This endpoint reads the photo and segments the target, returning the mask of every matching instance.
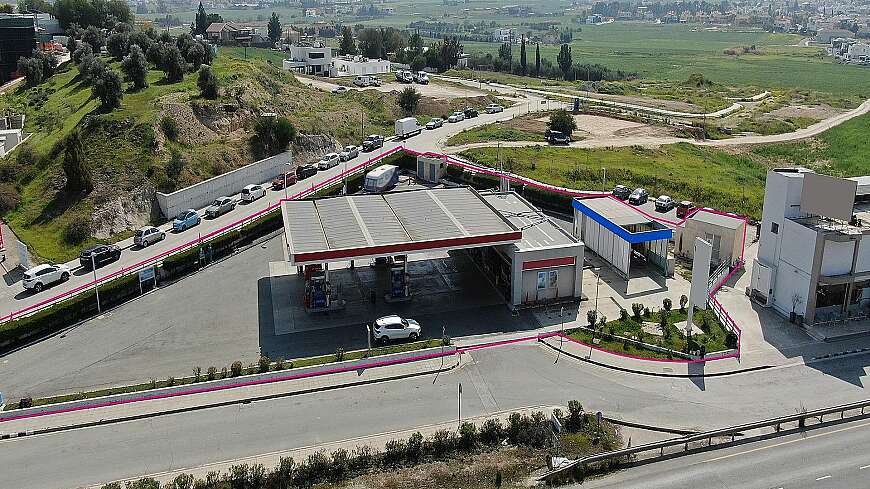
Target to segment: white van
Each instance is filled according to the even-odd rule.
[[[375,193],[383,192],[395,186],[398,182],[399,172],[399,168],[394,165],[381,165],[368,173],[365,177],[364,184],[364,190],[368,192]]]
[[[371,77],[367,75],[359,75],[355,77],[353,84],[359,87],[367,87],[372,85]]]

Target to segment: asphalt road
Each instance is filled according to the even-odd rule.
[[[672,459],[632,468],[598,479],[591,479],[581,484],[571,485],[575,489],[617,489],[669,489],[694,487],[740,489],[778,488],[783,489],[854,489],[867,487],[870,480],[870,453],[866,449],[870,444],[870,421],[863,419],[800,433]]]
[[[287,195],[292,195],[337,175],[345,170],[363,162],[372,157],[401,145],[420,151],[438,151],[447,138],[463,130],[525,113],[530,109],[539,110],[548,107],[541,104],[539,99],[530,95],[528,103],[523,103],[505,109],[503,113],[493,114],[482,113],[477,117],[456,123],[448,124],[438,129],[423,132],[404,141],[387,141],[382,149],[369,153],[362,153],[356,158],[327,170],[319,172],[314,176],[288,187],[287,191],[268,189],[266,196],[252,203],[237,205],[234,210],[214,219],[203,219],[200,225],[180,233],[171,232],[171,223],[160,225],[161,229],[167,230],[166,239],[143,249],[133,247],[132,238],[117,242],[123,250],[120,260],[97,269],[96,278],[101,278],[147,259],[160,253],[182,245],[268,207]],[[95,278],[93,273],[80,267],[77,259],[67,263],[73,271],[68,282],[56,284],[39,293],[24,290],[19,279],[13,282],[7,281],[0,285],[0,316],[5,316],[50,299],[60,294],[91,283]],[[204,209],[199,209],[200,214],[204,216]],[[230,196],[238,199],[238,195]]]
[[[23,489],[71,487],[223,461],[259,454],[448,421],[457,418],[457,382],[465,385],[461,408],[465,417],[535,405],[565,404],[570,399],[580,399],[588,411],[600,410],[627,420],[684,428],[711,428],[793,412],[803,404],[809,409],[863,398],[868,356],[855,356],[831,363],[825,373],[810,367],[791,367],[699,382],[685,379],[659,379],[617,372],[561,358],[555,365],[555,354],[532,343],[471,352],[475,363],[436,378],[429,376],[252,403],[10,440],[0,442],[0,464],[3,468],[3,486]],[[859,370],[863,377],[851,383]]]

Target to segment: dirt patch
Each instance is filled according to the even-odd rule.
[[[585,114],[573,116],[578,127],[574,134],[582,135],[588,139],[607,139],[617,137],[657,137],[673,135],[671,131],[667,128],[625,120]],[[543,124],[545,129],[548,118],[539,118],[535,120]]]
[[[803,117],[821,120],[835,116],[844,112],[844,110],[834,108],[826,104],[816,106],[792,105],[780,108],[769,113],[773,116],[778,118]]]

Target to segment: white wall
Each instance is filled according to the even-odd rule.
[[[810,277],[808,273],[800,271],[793,266],[786,262],[780,261],[776,273],[772,303],[782,314],[787,315],[792,311],[792,298],[795,293],[801,298],[795,309],[796,314],[804,315],[805,313],[810,284]]]
[[[864,236],[859,243],[860,243],[856,265],[856,273],[870,271],[870,236]]]
[[[810,274],[814,257],[817,232],[814,230],[790,220],[785,220],[780,228],[781,244],[780,260],[784,261],[801,270]]]
[[[850,272],[851,268],[854,249],[856,242],[852,241],[841,242],[833,241],[826,241],[824,247],[821,269],[820,274],[824,276],[830,276],[846,274]]]
[[[581,237],[584,245],[593,251],[627,276],[629,270],[630,246],[627,241],[615,235],[610,231],[597,223],[580,212],[575,209],[575,222],[581,221]]]
[[[168,194],[158,192],[156,195],[161,211],[165,217],[172,218],[185,209],[200,209],[211,203],[215,198],[223,196],[230,196],[240,192],[245,185],[262,183],[270,181],[281,172],[286,170],[292,159],[290,150],[275,156],[258,161],[237,169],[191,186]]]

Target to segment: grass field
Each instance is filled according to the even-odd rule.
[[[449,138],[447,144],[453,146],[480,142],[497,141],[544,141],[543,133],[539,132],[534,132],[512,127],[504,123],[497,122],[477,127],[463,131]]]

